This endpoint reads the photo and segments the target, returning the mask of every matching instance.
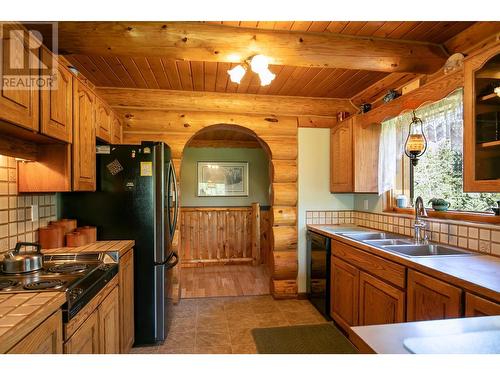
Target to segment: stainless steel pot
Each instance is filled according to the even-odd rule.
[[[42,269],[43,265],[43,256],[41,252],[41,246],[37,243],[22,242],[18,242],[14,250],[5,254],[2,263],[2,271],[6,274],[10,274],[25,273]],[[21,254],[19,252],[22,246],[33,246],[37,248],[36,252],[27,253]]]

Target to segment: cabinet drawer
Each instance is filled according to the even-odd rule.
[[[406,278],[405,267],[377,256],[371,254],[364,251],[335,240],[332,240],[331,245],[331,250],[332,254],[355,266],[388,282],[396,286],[404,289],[406,285]]]

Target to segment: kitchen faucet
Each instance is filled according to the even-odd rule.
[[[414,238],[416,244],[425,244],[429,241],[427,235],[424,231],[426,227],[426,223],[420,218],[424,217],[428,217],[427,212],[424,206],[423,200],[421,196],[418,196],[415,201],[415,209]]]

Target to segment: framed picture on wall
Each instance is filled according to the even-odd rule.
[[[248,162],[197,162],[197,195],[201,197],[240,196],[248,196]]]

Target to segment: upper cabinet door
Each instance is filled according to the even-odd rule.
[[[114,144],[121,144],[122,142],[122,126],[121,122],[119,118],[116,114],[112,113],[111,134],[111,143]]]
[[[464,192],[500,192],[500,132],[500,94],[494,90],[500,86],[500,43],[493,47],[469,58],[464,63],[464,152],[463,156],[464,162]]]
[[[100,99],[96,97],[96,124],[95,122],[96,130],[96,134],[97,138],[109,143],[111,142],[111,123],[112,113],[110,108]]]
[[[96,187],[96,166],[95,147],[96,143],[95,136],[95,97],[92,91],[75,77],[73,77],[73,102],[74,106],[73,115],[74,134],[73,139],[73,191],[95,191]]]
[[[40,49],[28,49],[27,33],[4,24],[3,29],[1,72],[2,78],[0,85],[0,119],[36,132],[39,130],[39,91],[33,83],[30,88],[20,83],[24,82],[37,82],[40,63],[39,59]]]
[[[42,61],[47,67],[53,63],[57,64],[57,69],[55,69],[55,76],[54,85],[51,90],[41,90],[41,133],[51,137],[68,143],[72,143],[73,127],[72,92],[72,75],[68,69],[62,64],[57,61],[49,51],[42,49]]]
[[[330,155],[331,159],[330,168],[330,191],[333,193],[338,193],[353,192],[353,136],[353,120],[350,118],[331,129]]]

